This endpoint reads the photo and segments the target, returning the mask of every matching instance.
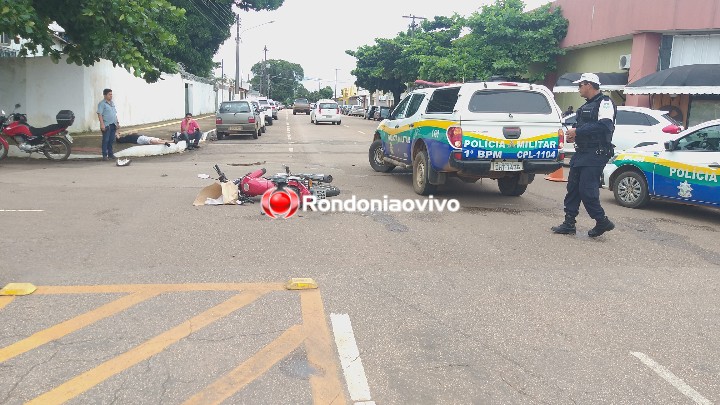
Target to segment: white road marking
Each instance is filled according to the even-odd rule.
[[[345,314],[337,314],[331,313],[330,317],[336,344],[347,385],[350,396],[353,401],[371,401],[369,402],[360,402],[367,405],[374,404],[371,399],[369,387],[356,342],[349,315]]]
[[[360,133],[364,135],[366,134],[366,133],[362,131],[357,131]]]
[[[24,210],[6,209],[0,209],[0,212],[44,212],[44,210]]]
[[[344,127],[348,128],[351,126],[345,125],[343,125]]]
[[[637,358],[661,377],[672,385],[682,393],[692,400],[697,404],[708,405],[713,405],[710,401],[704,397],[667,369],[646,355],[640,352],[631,352],[631,354]]]
[[[290,147],[289,150],[290,152],[294,152],[294,148]]]

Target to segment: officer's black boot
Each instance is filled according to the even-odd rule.
[[[596,221],[596,226],[588,231],[588,237],[597,237],[605,233],[605,232],[613,230],[615,227],[614,223],[609,220],[607,216],[603,217],[603,218]]]
[[[551,230],[554,233],[559,234],[563,234],[574,235],[576,232],[576,228],[575,224],[576,222],[575,217],[566,214],[564,222],[558,226],[552,227]]]

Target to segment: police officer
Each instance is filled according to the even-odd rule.
[[[568,176],[567,193],[564,200],[565,221],[561,224],[551,228],[552,232],[559,234],[576,234],[575,224],[581,201],[590,217],[596,220],[596,226],[587,232],[589,237],[597,237],[608,231],[614,229],[615,225],[607,218],[599,200],[600,179],[604,167],[614,152],[611,141],[615,126],[616,106],[608,96],[603,95],[600,91],[600,81],[597,75],[592,73],[583,73],[579,80],[572,82],[578,84],[579,94],[588,101],[576,111],[576,124],[567,131],[566,141],[575,143],[576,151],[570,161],[570,172]]]

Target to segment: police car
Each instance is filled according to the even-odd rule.
[[[690,204],[720,208],[720,148],[720,120],[713,120],[694,126],[680,133],[674,140],[666,141],[663,145],[655,144],[629,150],[615,155],[606,166],[603,173],[603,187],[613,191],[616,201],[624,207],[639,208],[647,204],[651,198],[655,198],[680,202]]]

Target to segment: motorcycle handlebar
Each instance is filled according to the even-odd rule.
[[[224,173],[220,170],[219,166],[217,164],[213,166],[216,172],[217,172],[219,177],[218,180],[221,182],[227,182],[228,180]]]

